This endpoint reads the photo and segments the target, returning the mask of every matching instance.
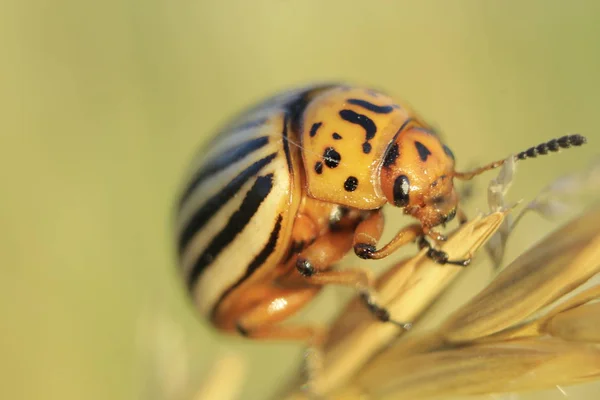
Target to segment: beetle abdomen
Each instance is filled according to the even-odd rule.
[[[297,90],[270,100],[240,116],[203,149],[200,162],[194,167],[180,198],[177,217],[178,252],[185,279],[197,305],[203,313],[208,314],[226,294],[241,284],[267,272],[275,266],[287,249],[293,219],[300,199],[299,185],[295,184],[294,168],[300,162],[292,133],[291,124],[298,107],[302,108],[307,90]]]

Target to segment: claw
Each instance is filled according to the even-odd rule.
[[[412,323],[408,322],[404,322],[396,321],[390,318],[390,315],[388,310],[376,304],[371,295],[367,292],[361,292],[360,296],[370,312],[379,320],[383,322],[389,322],[403,329],[404,330],[408,330],[412,328]]]
[[[471,257],[461,260],[449,260],[449,257],[447,253],[441,250],[436,249],[429,243],[425,237],[420,237],[418,243],[420,249],[428,248],[427,256],[434,261],[439,264],[443,265],[448,264],[460,266],[465,267],[471,263],[472,259]]]
[[[357,243],[354,247],[355,254],[359,257],[363,259],[371,259],[374,252],[375,254],[376,251],[376,247],[372,245],[363,243]]]

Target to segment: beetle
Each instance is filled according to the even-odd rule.
[[[427,255],[440,264],[468,265],[471,259],[453,260],[436,247],[446,238],[434,229],[451,221],[457,214],[462,223],[467,219],[459,207],[459,197],[453,183],[454,178],[466,180],[503,164],[503,159],[469,172],[455,172],[455,156],[430,126],[405,104],[398,103],[381,91],[341,84],[321,84],[284,92],[239,115],[205,146],[194,163],[178,202],[176,224],[177,248],[182,272],[196,307],[219,330],[256,339],[310,340],[318,331],[312,326],[280,324],[311,301],[325,285],[336,284],[362,288],[363,299],[376,318],[408,328],[408,323],[394,321],[386,310],[375,303],[368,294],[373,280],[365,269],[336,269],[331,267],[352,249],[362,259],[380,259],[388,256],[405,244],[416,241],[429,248]],[[389,243],[377,248],[384,226],[383,207],[386,203],[399,208],[418,222],[401,229]],[[531,148],[514,156],[518,160],[586,143],[582,135],[568,135]]]

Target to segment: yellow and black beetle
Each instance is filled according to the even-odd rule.
[[[433,229],[457,216],[464,220],[452,179],[469,179],[482,172],[503,165],[501,160],[467,173],[456,172],[454,155],[427,124],[406,106],[378,91],[345,85],[331,84],[293,90],[277,96],[244,113],[222,131],[203,151],[201,163],[194,167],[179,201],[177,215],[177,239],[181,267],[196,306],[220,330],[240,333],[247,337],[302,340],[312,338],[316,330],[310,326],[278,325],[314,298],[324,285],[337,284],[367,288],[372,284],[370,275],[363,269],[336,270],[331,267],[352,249],[363,259],[378,259],[388,256],[401,246],[416,240],[429,247],[428,255],[439,263],[467,265],[470,260],[448,260],[448,256],[423,238],[428,237],[435,243],[446,239]],[[401,208],[419,222],[402,229],[387,245],[376,249],[385,224],[381,208],[387,203]],[[534,147],[515,156],[518,160],[585,143],[583,135],[569,135]],[[365,301],[375,316],[383,321],[391,320],[389,314],[365,296]]]

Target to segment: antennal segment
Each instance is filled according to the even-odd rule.
[[[580,146],[588,142],[584,136],[577,134],[572,135],[567,135],[560,138],[554,139],[531,148],[516,155],[514,160],[523,160],[529,158],[534,158],[540,155],[545,155],[551,152],[558,152],[562,148],[564,149],[573,146]]]
[[[577,147],[587,143],[586,137],[578,134],[568,135],[555,139],[549,141],[530,148],[514,156],[514,160],[518,161],[536,157],[539,155],[545,155],[551,152],[557,152],[561,149],[569,148],[573,146]],[[460,172],[454,172],[453,176],[462,180],[469,180],[478,175],[489,170],[497,168],[503,165],[506,160],[499,160],[481,167],[474,170],[462,173]]]

